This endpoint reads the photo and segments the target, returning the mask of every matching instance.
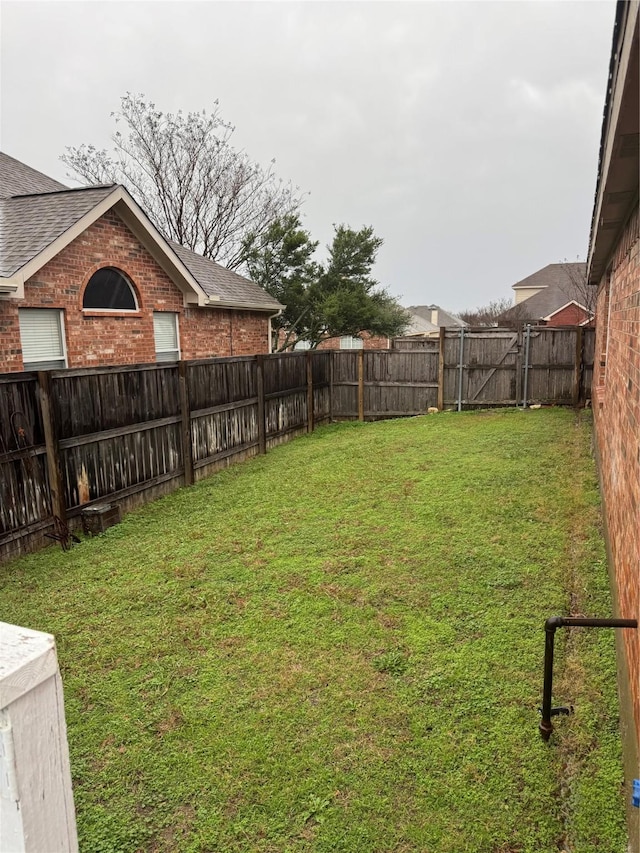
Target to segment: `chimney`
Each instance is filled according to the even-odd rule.
[[[431,323],[437,326],[438,324],[438,309],[436,308],[432,308],[431,311]]]

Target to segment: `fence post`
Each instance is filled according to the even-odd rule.
[[[576,332],[576,341],[575,362],[574,381],[573,404],[576,408],[579,406],[581,398],[581,391],[583,367],[583,327],[578,325]]]
[[[264,365],[265,355],[256,355],[257,386],[257,416],[258,436],[259,454],[263,455],[266,454],[266,432],[265,409],[264,376]]]
[[[51,407],[51,377],[49,371],[38,371],[38,388],[46,449],[46,455],[51,502],[52,514],[59,518],[61,522],[66,523],[66,507],[60,467],[59,448],[57,439],[54,419]]]
[[[523,344],[522,335],[522,328],[519,328],[517,334],[517,342],[516,347],[517,351],[516,355],[515,366],[516,375],[515,376],[515,407],[519,408],[522,397],[522,348]]]
[[[329,350],[329,417],[329,421],[333,423],[333,406],[334,384],[334,352]]]
[[[314,404],[313,381],[312,351],[307,349],[306,356],[306,368],[307,390],[307,432],[310,433],[314,430]]]
[[[458,391],[457,410],[458,412],[462,411],[463,382],[464,360],[463,358],[464,354],[464,325],[460,329],[459,365],[458,366]]]
[[[358,351],[358,420],[362,422],[364,421],[364,348]]]
[[[529,365],[530,351],[531,329],[531,324],[526,324],[526,331],[525,353],[524,376],[523,400],[522,403],[524,409],[526,409],[528,404],[528,387]]]
[[[441,326],[439,332],[439,351],[438,374],[438,386],[437,407],[439,411],[444,411],[444,387],[445,365],[445,353],[446,327]]]
[[[178,364],[179,389],[181,413],[181,430],[183,454],[185,486],[192,485],[194,480],[193,455],[191,433],[190,406],[188,385],[187,364],[184,360],[180,360]]]

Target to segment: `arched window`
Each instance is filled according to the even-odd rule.
[[[122,272],[115,268],[105,267],[94,273],[86,286],[83,299],[83,309],[115,311],[137,311],[138,307],[134,289],[129,281]]]

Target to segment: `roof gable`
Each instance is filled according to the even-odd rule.
[[[109,210],[113,209],[128,228],[140,241],[183,293],[186,302],[201,305],[214,304],[232,308],[277,311],[284,307],[257,284],[165,238],[121,185],[93,186],[70,189],[8,156],[0,153],[0,178],[7,180],[3,187],[6,197],[0,197],[0,292],[22,297],[24,292],[24,282]],[[6,196],[7,188],[21,192]]]
[[[557,308],[553,310],[550,314],[545,317],[541,318],[546,321],[549,321],[559,313],[564,310],[571,306],[575,306],[583,312],[587,318],[591,318],[592,314],[584,305],[574,299],[569,301]]]
[[[586,281],[583,281],[586,273],[586,263],[551,264],[518,283],[514,287],[542,287],[539,291],[508,310],[503,316],[506,319],[512,318],[524,321],[531,320],[536,321],[550,317],[562,308],[573,302],[588,311],[590,310],[584,306],[586,290]]]

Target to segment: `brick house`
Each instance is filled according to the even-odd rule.
[[[594,314],[595,301],[586,282],[586,263],[582,262],[550,264],[513,285],[514,295],[514,306],[502,315],[501,322],[521,324],[529,323],[556,327],[570,325],[592,325]]]
[[[609,562],[618,616],[640,619],[640,313],[639,162],[639,2],[617,2],[608,91],[605,107],[595,199],[588,257],[587,280],[597,291],[596,340],[593,392],[595,447],[598,462]],[[622,717],[627,780],[640,777],[640,633],[633,630],[620,631],[619,654]],[[634,829],[631,835],[640,846],[640,816],[635,808]]]
[[[457,327],[467,327],[467,323],[436,305],[414,306],[407,309],[410,318],[409,323],[402,335],[395,338],[373,336],[363,331],[358,337],[344,336],[340,338],[333,338],[321,343],[318,349],[350,349],[381,350],[399,347],[404,339],[439,337],[441,325],[448,328]]]
[[[0,154],[0,373],[42,368],[80,367],[262,353],[269,353],[270,321],[283,307],[257,284],[165,238],[121,185],[69,188],[4,154]]]

